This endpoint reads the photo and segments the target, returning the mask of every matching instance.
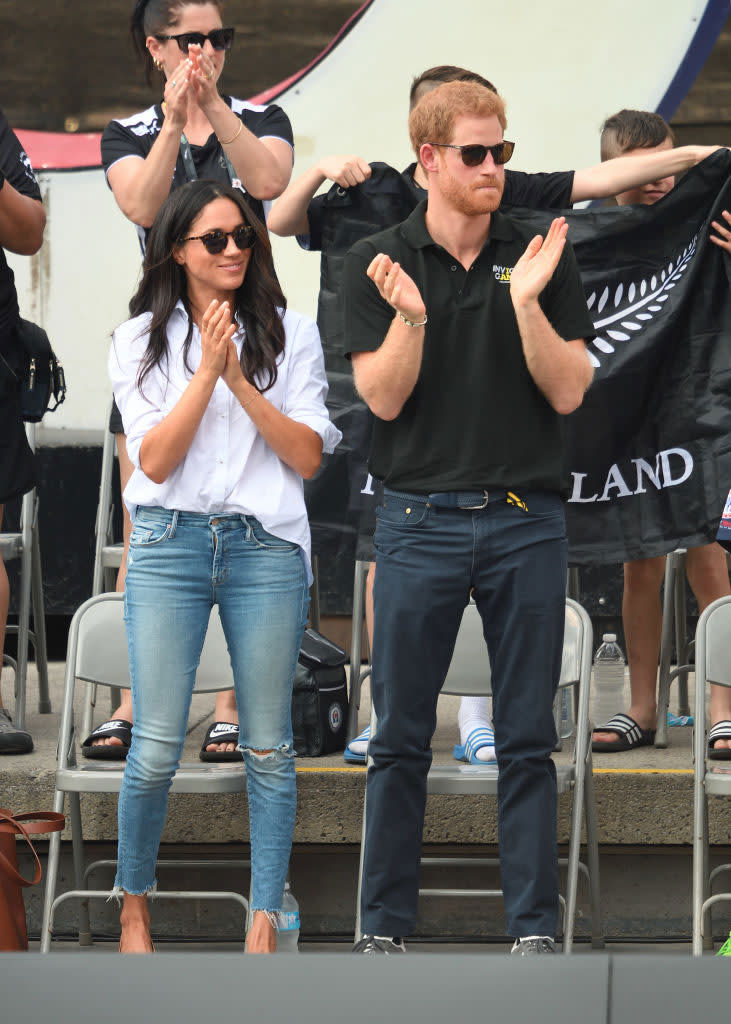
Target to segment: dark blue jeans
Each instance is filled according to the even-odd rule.
[[[558,902],[555,768],[551,756],[556,740],[552,704],[560,674],[563,640],[567,551],[563,505],[559,495],[521,492],[528,510],[497,500],[478,511],[430,507],[422,501],[387,491],[377,515],[372,695],[379,722],[368,751],[374,760],[367,777],[367,816],[362,895],[362,929],[365,934],[401,936],[411,933],[415,922],[427,776],[432,758],[430,744],[436,725],[436,701],[450,664],[460,622],[472,588],[482,620],[492,671],[494,725],[499,773],[498,816],[501,872],[508,935],[556,935]]]

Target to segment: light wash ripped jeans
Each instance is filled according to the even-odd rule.
[[[239,738],[246,764],[252,868],[252,910],[279,911],[290,855],[296,808],[296,788],[291,718],[292,684],[308,608],[307,576],[300,547],[269,534],[254,517],[237,514],[204,514],[153,508],[138,508],[130,544],[124,608],[131,672],[134,725],[118,806],[118,868],[114,886],[129,894],[143,894],[154,887],[156,863],[172,777],[180,761],[195,676],[213,604],[217,604],[231,659],[239,718]]]

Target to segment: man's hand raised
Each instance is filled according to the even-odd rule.
[[[394,263],[388,255],[380,253],[372,261],[366,271],[367,275],[376,285],[382,298],[392,306],[396,312],[410,320],[418,322],[423,320],[426,312],[424,303],[418,288],[412,279],[398,263]]]
[[[348,188],[360,184],[372,176],[372,169],[364,159],[356,155],[333,155],[323,158],[317,165],[320,172],[325,178],[331,180],[343,188]]]
[[[514,307],[522,306],[536,300],[551,278],[559,262],[565,243],[568,227],[564,217],[554,219],[544,240],[540,234],[534,237],[512,270],[510,284],[511,297]]]

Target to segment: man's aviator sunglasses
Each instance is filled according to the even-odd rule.
[[[165,34],[156,34],[155,38],[161,41],[175,40],[183,54],[187,55],[189,45],[197,45],[202,48],[208,39],[215,51],[229,50],[232,44],[235,32],[233,27],[226,28],[215,29],[206,34],[198,32],[188,32],[175,35]]]
[[[489,151],[495,164],[500,165],[506,164],[510,159],[514,151],[515,143],[505,140],[503,142],[489,146],[478,144],[458,145],[433,143],[429,144],[441,148],[452,148],[460,151],[462,162],[469,167],[475,167],[481,165],[484,161]]]
[[[201,240],[209,254],[214,255],[222,253],[227,245],[228,238],[231,237],[235,245],[239,250],[243,251],[252,247],[255,241],[255,231],[250,225],[241,225],[226,233],[221,229],[215,229],[200,236],[191,236],[180,239],[180,243],[193,240]]]

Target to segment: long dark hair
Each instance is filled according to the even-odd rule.
[[[183,349],[184,367],[193,374],[188,358],[193,331],[193,317],[188,297],[185,271],[173,257],[174,248],[190,231],[192,223],[209,203],[218,198],[230,199],[240,209],[244,223],[254,228],[255,240],[243,282],[235,294],[235,317],[246,333],[241,350],[240,363],[244,377],[263,392],[272,387],[278,378],[277,360],[285,346],[285,334],[282,320],[286,307],[286,301],[275,275],[267,229],[249,208],[240,191],[218,182],[197,179],[182,186],[170,194],[161,207],[151,228],[146,249],[141,282],[129,305],[130,316],[134,317],[146,312],[153,314],[145,331],[149,333],[148,345],[138,372],[137,385],[140,389],[148,374],[168,358],[167,325],[178,301],[182,301],[188,315],[189,323]]]
[[[180,9],[191,4],[205,5],[210,3],[217,7],[222,13],[223,7],[221,0],[136,0],[130,20],[130,31],[134,48],[144,65],[147,84],[151,86],[154,66],[152,57],[146,46],[146,38],[151,35],[164,34],[178,23],[178,13]]]

